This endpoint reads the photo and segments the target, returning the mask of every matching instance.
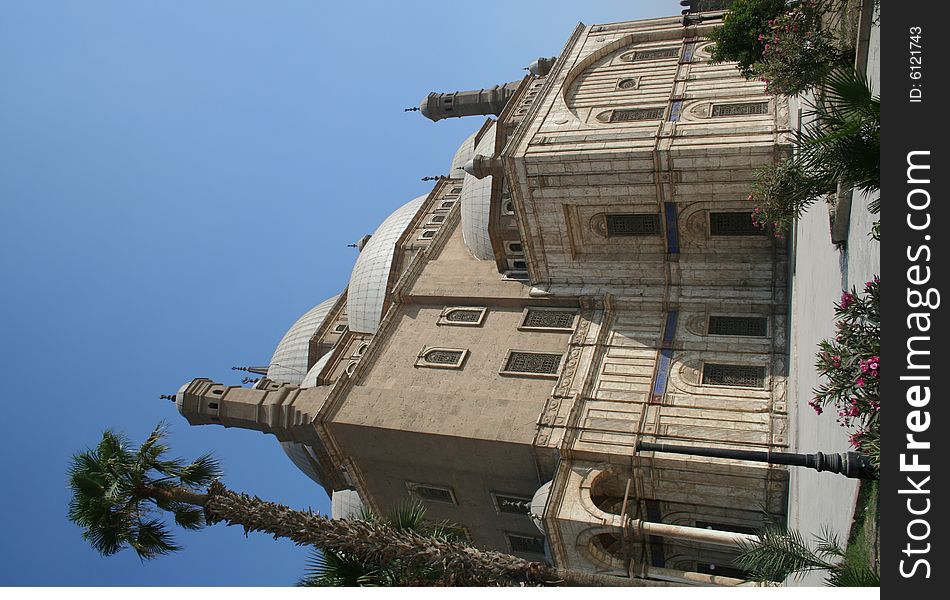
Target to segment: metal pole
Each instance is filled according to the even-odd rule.
[[[694,455],[796,466],[803,466],[817,470],[843,475],[850,478],[871,479],[876,478],[876,474],[867,457],[858,452],[800,454],[779,452],[739,450],[692,446],[682,446],[638,441],[636,450]]]

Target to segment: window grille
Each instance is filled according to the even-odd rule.
[[[453,206],[455,202],[456,201],[446,201],[441,203],[441,208],[449,208]]]
[[[521,243],[511,242],[508,246],[510,252],[517,254],[523,254],[523,247]]]
[[[431,217],[431,223],[441,223],[445,220],[445,216],[443,215],[435,215]]]
[[[449,193],[452,194],[458,194],[462,191],[462,187],[453,187]]]
[[[561,359],[561,354],[536,353],[528,352],[511,352],[504,371],[519,373],[557,374]]]
[[[426,353],[424,356],[425,362],[433,364],[438,364],[457,365],[461,360],[463,355],[463,351],[447,350],[434,350]]]
[[[757,227],[753,221],[751,213],[745,212],[734,212],[730,213],[710,213],[710,234],[722,236],[749,236],[764,235],[763,229]]]
[[[414,485],[412,488],[413,493],[423,500],[451,503],[456,502],[450,489],[424,485]]]
[[[740,116],[768,114],[769,102],[742,103],[718,104],[713,105],[712,117],[733,116]]]
[[[494,494],[496,505],[499,512],[504,513],[527,515],[530,513],[530,509],[531,499],[529,498],[505,495],[498,494]]]
[[[562,329],[572,329],[576,312],[568,311],[540,310],[528,310],[523,323],[523,327],[551,328]]]
[[[706,363],[703,369],[703,384],[758,388],[764,387],[765,367],[738,365],[711,364]]]
[[[709,316],[708,334],[713,335],[724,335],[743,336],[762,337],[767,335],[767,319],[762,317]]]
[[[657,120],[662,118],[664,113],[665,107],[650,107],[648,108],[622,109],[613,111],[610,116],[610,122],[620,122],[650,120]]]
[[[620,80],[617,85],[618,89],[626,90],[631,89],[636,89],[638,86],[638,79],[634,78],[626,78]]]
[[[506,534],[512,551],[515,552],[537,554],[544,554],[544,542],[543,538],[512,534]]]
[[[473,323],[478,322],[482,314],[482,310],[470,309],[472,310],[461,309],[459,310],[452,310],[445,315],[445,320],[450,322]]]
[[[661,59],[679,57],[679,47],[668,47],[666,48],[661,48],[638,50],[625,56],[621,58],[626,61],[656,60]]]
[[[421,238],[424,239],[429,239],[433,238],[436,232],[435,230],[426,230],[422,232]]]
[[[659,214],[607,214],[607,232],[608,236],[626,236],[649,235],[657,235],[661,234]]]
[[[344,324],[337,324],[335,328],[335,332],[342,332],[346,331],[348,325]]]

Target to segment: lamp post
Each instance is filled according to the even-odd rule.
[[[637,441],[636,451],[648,451],[683,454],[752,461],[794,466],[803,466],[817,470],[843,475],[850,478],[872,479],[877,476],[866,455],[855,452],[802,454],[766,451],[735,450],[695,446],[683,446]]]

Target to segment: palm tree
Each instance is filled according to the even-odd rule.
[[[408,568],[400,563],[382,564],[370,564],[350,556],[330,551],[313,549],[308,560],[306,576],[298,582],[297,586],[310,587],[344,587],[418,585],[438,585],[446,583],[446,572],[426,567]],[[446,522],[428,523],[425,518],[425,508],[420,502],[405,502],[396,506],[383,517],[365,508],[359,518],[365,521],[385,524],[397,531],[413,531],[431,538],[459,541],[465,538],[462,528]]]
[[[772,523],[758,533],[758,539],[743,544],[742,552],[735,560],[736,565],[747,572],[749,580],[763,582],[779,582],[792,575],[798,577],[810,571],[825,570],[829,573],[827,583],[834,587],[875,587],[880,585],[880,576],[866,565],[854,564],[848,562],[846,553],[835,534],[826,529],[816,537],[817,544],[814,550],[809,546],[800,532]]]
[[[562,570],[495,551],[482,551],[447,537],[431,537],[412,530],[399,531],[385,523],[360,520],[332,520],[309,511],[300,511],[227,489],[217,478],[221,468],[209,454],[191,463],[165,458],[168,448],[162,441],[166,429],[160,424],[138,450],[130,450],[127,438],[107,429],[97,447],[74,455],[69,470],[69,484],[73,493],[69,508],[69,519],[85,529],[83,536],[103,555],[112,555],[129,546],[146,560],[180,549],[155,511],[171,511],[179,525],[192,530],[220,522],[243,527],[245,534],[260,531],[370,564],[398,564],[407,569],[430,569],[446,574],[454,585],[492,585],[535,584],[665,586],[671,584],[640,579],[626,579]]]

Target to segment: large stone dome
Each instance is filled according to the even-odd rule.
[[[377,229],[361,251],[351,275],[347,293],[348,326],[351,331],[363,333],[375,333],[381,319],[392,263],[395,255],[396,243],[414,217],[427,196],[423,195],[408,202],[392,213]]]
[[[489,235],[489,222],[492,181],[492,175],[479,179],[468,173],[465,173],[462,190],[460,195],[461,209],[461,222],[464,243],[474,257],[480,260],[494,260],[494,253]],[[480,140],[472,155],[481,155],[490,157],[494,154],[496,123],[493,123]]]
[[[297,320],[280,341],[271,359],[267,372],[267,378],[277,382],[298,385],[302,382],[308,371],[308,365],[309,343],[312,336],[320,326],[339,297],[336,295],[315,306]]]

